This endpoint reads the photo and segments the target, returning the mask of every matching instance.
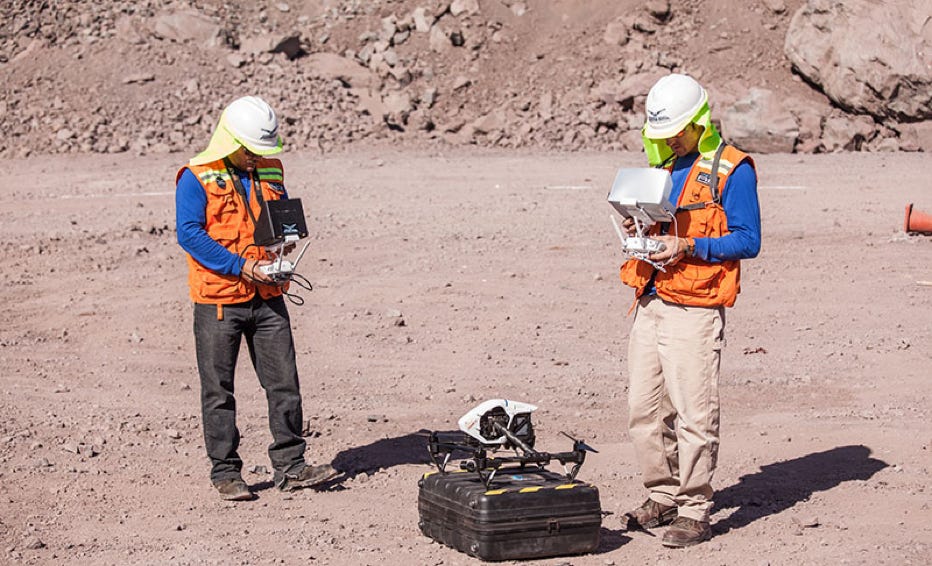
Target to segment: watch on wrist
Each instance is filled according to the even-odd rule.
[[[692,238],[686,238],[686,256],[690,257],[694,256],[695,250],[695,240]]]

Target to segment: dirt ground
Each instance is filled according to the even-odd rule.
[[[625,353],[632,293],[617,280],[620,253],[605,198],[616,168],[642,164],[636,153],[527,153],[437,148],[421,151],[358,147],[342,154],[284,153],[287,188],[304,202],[313,243],[299,270],[315,284],[303,306],[291,306],[305,406],[310,462],[332,462],[344,473],[328,490],[282,494],[272,488],[264,396],[244,354],[237,380],[246,481],[259,493],[255,502],[221,502],[210,485],[202,437],[185,262],[175,241],[173,193],[174,171],[189,155],[58,157],[4,160],[0,167],[7,189],[0,193],[0,234],[11,256],[4,262],[0,342],[0,564],[209,564],[460,565],[478,561],[423,537],[418,530],[417,481],[429,469],[423,431],[455,429],[457,418],[484,399],[502,397],[534,403],[539,448],[568,451],[564,430],[596,446],[579,477],[599,486],[605,515],[597,554],[533,561],[540,565],[686,564],[928,564],[932,551],[932,402],[932,238],[903,233],[905,204],[932,213],[927,154],[766,155],[758,158],[765,239],[761,256],[743,265],[743,291],[729,315],[722,376],[723,432],[712,541],[687,550],[665,550],[655,535],[621,532],[617,516],[644,499],[627,432]]]

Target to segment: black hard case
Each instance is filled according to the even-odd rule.
[[[583,482],[567,480],[563,475],[548,471],[499,470],[488,490],[475,472],[456,471],[448,473],[430,472],[420,480],[418,506],[421,532],[432,539],[483,560],[492,561],[535,558],[588,553],[595,551],[599,544],[601,513],[598,488]]]

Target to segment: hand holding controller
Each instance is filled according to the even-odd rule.
[[[294,266],[290,261],[283,259],[277,260],[270,264],[259,266],[259,270],[267,276],[273,281],[285,281],[289,279],[294,270]]]
[[[659,241],[651,238],[641,237],[629,237],[624,240],[624,244],[623,248],[626,254],[652,254],[666,250],[666,245]]]
[[[286,283],[291,280],[294,275],[298,264],[308,248],[311,242],[307,242],[302,249],[293,262],[283,258],[280,254],[281,250],[269,253],[274,257],[273,262],[262,265],[256,265],[257,270],[261,272],[270,283],[280,285]],[[293,248],[294,244],[285,244],[282,248]]]

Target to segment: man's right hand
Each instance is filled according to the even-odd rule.
[[[627,236],[632,237],[637,235],[636,225],[632,217],[623,218],[622,227],[626,231]]]
[[[241,271],[243,277],[256,283],[267,284],[273,284],[273,282],[268,275],[259,269],[262,266],[271,264],[272,262],[266,259],[260,260],[250,259],[246,259]]]

